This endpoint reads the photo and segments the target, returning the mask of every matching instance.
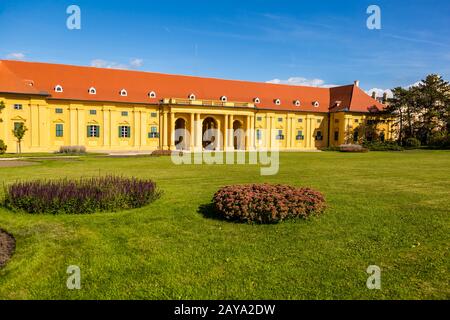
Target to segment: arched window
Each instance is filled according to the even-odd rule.
[[[127,91],[125,89],[121,89],[123,90],[120,90],[120,95],[123,96],[127,96]]]
[[[54,89],[55,92],[59,92],[59,93],[63,92],[63,87],[60,85],[56,85]]]
[[[148,93],[148,96],[151,98],[156,98],[156,93],[153,91],[152,91]]]
[[[260,99],[257,97],[256,96],[253,100],[253,101],[255,104],[259,104],[260,103]]]
[[[319,107],[319,105],[320,105],[318,101],[314,101],[313,104],[314,107]]]
[[[274,102],[276,105],[280,105],[281,104],[281,100],[279,99],[275,99]]]
[[[189,100],[196,100],[196,98],[195,94],[191,93],[188,97]]]
[[[295,106],[299,107],[301,104],[300,100],[295,100],[294,103]]]
[[[225,96],[221,96],[220,99],[222,102],[227,102],[227,97]]]
[[[89,94],[95,95],[96,93],[96,89],[94,87],[90,87],[92,88],[89,88],[88,93],[89,91]]]

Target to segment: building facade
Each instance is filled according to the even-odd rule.
[[[307,87],[162,74],[145,72],[1,60],[0,65],[0,99],[5,107],[0,114],[0,137],[8,146],[8,152],[15,152],[17,143],[12,130],[21,123],[28,129],[21,144],[23,152],[45,152],[56,151],[62,146],[84,146],[90,151],[150,151],[159,149],[166,150],[251,150],[258,147],[277,148],[281,150],[315,150],[325,147],[360,141],[367,133],[365,127],[376,122],[377,137],[383,140],[392,139],[393,120],[381,113],[384,106],[361,90],[357,81],[351,85],[329,88]]]

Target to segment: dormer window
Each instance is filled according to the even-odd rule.
[[[281,100],[279,99],[275,99],[274,102],[276,105],[281,105]]]
[[[127,91],[125,89],[121,89],[123,90],[120,90],[120,95],[123,96],[127,96]]]
[[[89,88],[88,92],[90,93],[88,94],[95,95],[96,93],[96,89],[94,87],[90,87],[92,88]]]
[[[225,102],[227,102],[227,97],[225,96],[221,96],[220,99],[220,101]]]
[[[196,98],[195,94],[191,93],[188,97],[189,100],[196,100]]]
[[[300,100],[295,100],[294,103],[295,106],[300,107],[301,103]]]
[[[314,101],[313,104],[314,107],[319,107],[319,105],[320,105],[318,101]]]
[[[260,103],[260,99],[257,97],[253,99],[253,101],[255,104],[259,104]]]
[[[156,98],[156,93],[153,91],[152,91],[148,93],[148,96],[151,98]]]
[[[63,87],[60,85],[56,85],[54,89],[54,91],[59,93],[63,92]]]

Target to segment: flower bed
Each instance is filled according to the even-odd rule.
[[[138,208],[148,204],[156,199],[160,196],[160,192],[156,189],[156,185],[153,181],[134,178],[130,178],[114,176],[86,178],[78,180],[58,179],[60,180],[40,180],[24,182],[18,182],[5,187],[5,197],[3,203],[5,207],[15,211],[24,211],[30,213],[45,213],[56,214],[61,213],[76,214],[91,213],[99,211],[114,211],[122,209]]]
[[[276,223],[286,219],[297,218],[301,218],[305,219],[313,215],[321,213],[325,207],[325,201],[323,196],[320,192],[307,188],[300,188],[287,185],[254,184],[248,185],[235,185],[223,187],[216,192],[213,198],[214,209],[221,215],[227,219],[246,222],[269,223]]]

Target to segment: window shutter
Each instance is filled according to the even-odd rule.
[[[90,137],[90,126],[87,126],[87,137]]]
[[[131,128],[132,127],[128,126],[127,134],[127,138],[130,138],[131,136]]]
[[[96,137],[99,137],[100,135],[100,126],[97,126]]]
[[[121,136],[121,126],[118,127],[119,131],[118,129],[118,135],[120,139]]]

